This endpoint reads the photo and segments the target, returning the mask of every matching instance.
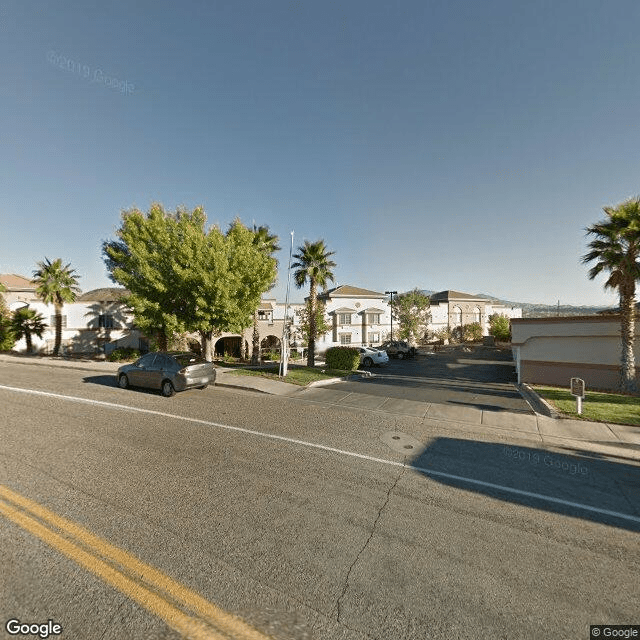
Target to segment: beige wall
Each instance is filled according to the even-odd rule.
[[[620,329],[620,317],[616,315],[604,316],[588,316],[557,318],[512,319],[512,343],[519,382],[523,382],[569,386],[571,376],[585,379],[586,388],[615,390],[618,386],[621,348]],[[640,354],[640,323],[636,322],[635,352]]]

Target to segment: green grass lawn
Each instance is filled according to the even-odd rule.
[[[590,391],[586,390],[580,417],[576,412],[576,400],[570,393],[569,389],[563,388],[540,386],[534,386],[535,391],[543,398],[563,414],[569,417],[585,420],[607,422],[621,424],[640,425],[640,398],[618,394]]]
[[[260,376],[273,379],[304,386],[312,382],[345,376],[351,373],[347,371],[313,368],[297,365],[289,365],[287,376],[283,379],[278,376],[278,366],[264,367],[250,369],[241,367],[229,372],[230,374]]]

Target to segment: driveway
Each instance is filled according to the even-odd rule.
[[[473,407],[485,410],[526,412],[531,414],[531,409],[515,387],[517,380],[511,350],[491,347],[456,347],[425,355],[418,355],[415,359],[401,360],[391,359],[388,365],[371,369],[372,377],[332,385],[332,390],[423,402]]]

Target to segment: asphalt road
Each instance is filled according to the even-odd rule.
[[[219,624],[210,602],[269,637],[281,639],[421,639],[432,638],[587,639],[589,623],[640,623],[640,469],[634,464],[534,448],[529,441],[508,443],[476,437],[422,420],[219,388],[181,393],[168,400],[154,393],[117,389],[109,376],[23,365],[0,365],[0,482],[5,510],[0,514],[1,622],[13,618],[31,622],[52,620],[63,625],[63,639],[188,638],[180,618]],[[112,572],[127,574],[132,590],[95,562],[82,565],[78,549],[109,562]],[[51,533],[42,533],[36,525],[61,532],[56,514],[86,531],[65,530],[57,549]],[[6,516],[23,497],[31,519]]]
[[[530,408],[515,387],[517,380],[511,350],[502,350],[494,348],[478,348],[465,351],[462,347],[454,351],[442,351],[404,360],[390,359],[388,364],[371,368],[372,377],[332,385],[332,389],[410,400],[479,408],[484,410],[525,412],[532,413]]]

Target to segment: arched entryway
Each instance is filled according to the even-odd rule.
[[[277,336],[273,335],[269,335],[262,339],[260,344],[261,354],[263,359],[269,359],[269,357],[279,357],[280,353],[281,345],[281,340]]]

